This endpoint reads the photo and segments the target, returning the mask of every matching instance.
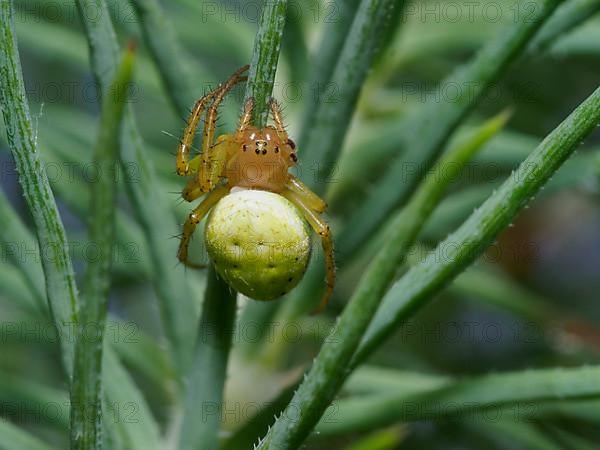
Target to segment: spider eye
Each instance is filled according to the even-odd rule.
[[[293,150],[295,150],[296,146],[295,142],[291,139],[288,138],[287,143],[292,149]]]

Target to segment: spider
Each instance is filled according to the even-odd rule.
[[[236,71],[227,81],[205,95],[196,102],[189,117],[177,152],[176,171],[177,175],[191,177],[181,194],[184,200],[191,202],[208,193],[189,215],[184,225],[177,257],[187,267],[205,268],[188,260],[188,251],[190,240],[198,224],[218,202],[234,190],[245,189],[267,191],[282,196],[294,205],[308,224],[320,237],[325,257],[326,273],[324,294],[317,311],[325,307],[333,292],[335,281],[335,268],[333,244],[330,228],[320,215],[328,208],[326,203],[297,178],[287,171],[297,163],[296,145],[286,132],[279,104],[273,97],[268,102],[274,125],[259,129],[251,124],[255,100],[251,97],[245,102],[239,125],[234,133],[220,135],[213,143],[219,104],[236,84],[248,80],[244,74],[250,66],[244,66]],[[202,115],[206,108],[206,112],[201,153],[189,160],[190,151]],[[251,167],[259,169],[252,171],[243,169]]]

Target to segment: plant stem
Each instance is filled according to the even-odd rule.
[[[248,78],[245,98],[254,97],[255,101],[255,108],[253,112],[254,125],[259,128],[265,127],[269,113],[268,102],[272,94],[280,51],[282,46],[282,39],[286,18],[287,0],[268,0],[264,2],[257,33],[255,38],[252,58]]]
[[[221,413],[223,406],[224,383],[227,377],[227,365],[236,313],[236,296],[225,282],[220,279],[211,263],[209,270],[205,300],[203,306],[196,348],[196,355],[194,367],[191,374],[188,392],[185,401],[185,409],[179,450],[192,450],[202,448],[210,449],[218,447],[218,436],[221,420]]]
[[[0,7],[0,102],[4,119],[9,146],[15,162],[23,192],[34,221],[39,245],[44,251],[40,252],[46,285],[46,290],[50,312],[61,337],[63,365],[70,384],[72,372],[74,347],[70,334],[72,325],[77,323],[78,305],[78,294],[64,228],[46,175],[41,166],[32,129],[28,104],[26,98],[14,28],[12,9],[12,2],[2,1]]]
[[[122,134],[120,161],[129,199],[133,207],[133,211],[144,232],[152,262],[154,287],[157,293],[162,321],[179,376],[180,384],[183,385],[183,377],[191,365],[198,313],[192,291],[186,279],[183,268],[174,268],[175,252],[173,241],[166,238],[179,230],[165,195],[156,181],[156,176],[152,162],[148,156],[144,154],[144,144],[137,127],[131,108],[128,107],[125,112]],[[77,4],[88,39],[91,63],[94,75],[103,92],[108,92],[114,74],[119,62],[119,52],[118,45],[108,9],[104,0],[77,0]],[[95,15],[86,14],[88,10],[98,11]]]
[[[600,390],[596,381],[600,373],[599,366],[560,369],[556,368],[513,372],[488,375],[455,381],[440,388],[428,389],[418,389],[414,392],[389,392],[360,396],[339,401],[336,407],[336,420],[320,424],[316,429],[319,433],[319,437],[329,437],[350,432],[357,432],[369,430],[400,422],[428,420],[441,420],[453,417],[476,417],[476,413],[491,408],[495,409],[520,404],[530,404],[540,402],[559,402],[572,400],[600,398]],[[517,418],[523,420],[534,419],[526,416]],[[525,408],[520,413],[528,413]]]
[[[118,342],[106,347],[104,351],[103,377],[107,400],[104,405],[104,414],[111,413],[113,417],[121,417],[131,412],[126,409],[134,405],[136,409],[136,421],[116,420],[116,430],[110,429],[112,438],[115,434],[131,444],[133,449],[157,449],[153,446],[158,440],[159,432],[145,399],[141,394],[127,371],[124,370],[114,352],[112,347],[118,347],[122,354],[125,346],[131,345],[126,342]],[[2,237],[12,244],[17,243],[24,248],[35,248],[35,237],[28,231],[26,226],[12,210],[8,213],[4,208],[11,206],[0,201],[0,217],[11,217],[15,221],[14,226],[19,232],[13,233],[13,227],[7,228],[10,234],[4,233]],[[30,260],[27,266],[19,265],[18,267],[33,297],[46,297],[43,277],[27,276],[38,272],[43,274],[41,265],[36,258],[35,263]],[[46,311],[41,312],[29,301],[27,311],[33,313],[36,320],[46,322]],[[174,377],[171,372],[167,378],[163,373],[157,374],[155,369],[153,375],[163,381]],[[7,287],[9,281],[14,281],[14,279],[0,280],[0,286]],[[28,290],[20,288],[19,293],[26,296]],[[148,357],[144,362],[148,364],[155,359]],[[6,267],[0,273],[9,272]],[[15,293],[10,298],[18,298]],[[154,343],[154,347],[158,347],[158,343]],[[155,353],[160,353],[157,348]]]
[[[102,416],[101,411],[103,342],[112,264],[112,251],[115,238],[115,215],[117,191],[116,174],[120,136],[120,127],[132,74],[134,54],[132,47],[125,55],[112,83],[109,93],[103,97],[99,133],[94,156],[94,162],[101,176],[92,186],[90,211],[94,212],[89,229],[90,238],[98,250],[98,257],[88,261],[79,313],[79,323],[74,358],[73,384],[71,391],[71,448],[78,450],[94,450],[102,447]],[[89,332],[90,328],[96,331],[92,337]]]
[[[300,164],[307,172],[314,169],[314,178],[305,180],[317,193],[322,192],[329,177],[333,170],[333,166],[341,150],[346,133],[351,121],[360,92],[374,59],[387,36],[387,25],[396,8],[401,8],[404,3],[397,0],[361,0],[357,10],[352,25],[334,69],[329,83],[335,90],[334,99],[324,99],[313,113],[314,119],[306,125],[310,130],[302,149],[303,153]],[[323,89],[323,85],[316,88]]]
[[[299,148],[303,148],[312,130],[315,117],[315,111],[322,102],[324,90],[330,87],[335,87],[330,81],[338,59],[341,54],[346,38],[352,25],[359,0],[335,0],[326,4],[337,12],[336,20],[326,21],[323,25],[322,35],[316,48],[316,52],[312,56],[314,61],[310,85],[316,88],[314,95],[309,95],[301,125],[300,134],[297,139]]]

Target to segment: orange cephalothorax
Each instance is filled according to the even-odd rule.
[[[277,193],[282,192],[289,179],[288,169],[296,164],[295,144],[290,140],[285,132],[270,126],[262,129],[250,127],[231,136],[230,150],[232,153],[228,161],[224,174],[227,179],[227,184],[232,187],[240,187],[265,190]]]

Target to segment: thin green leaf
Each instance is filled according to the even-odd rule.
[[[0,274],[4,276],[0,281],[2,288],[11,290],[10,299],[22,299],[24,311],[39,320],[46,317],[48,313],[45,304],[43,310],[37,307],[35,299],[45,299],[45,288],[42,267],[39,263],[40,257],[38,251],[29,258],[24,258],[19,249],[36,249],[37,245],[34,237],[28,230],[26,225],[14,211],[1,190],[0,192],[0,219],[5,226],[1,238],[5,251],[5,255],[13,260],[14,264],[19,268],[17,274],[12,274],[13,267],[3,264]],[[120,321],[111,316],[109,325],[115,332],[115,338],[109,342],[121,358],[134,368],[164,389],[164,382],[174,378],[172,363],[156,341],[139,330],[135,329],[135,336],[130,341],[117,332],[122,331],[127,332],[134,329],[134,324]],[[15,279],[15,275],[22,276],[23,280],[27,282],[24,286]],[[117,231],[119,227],[117,222]]]
[[[314,95],[309,96],[301,123],[301,129],[298,141],[299,147],[303,149],[314,122],[315,109],[323,102],[325,91],[329,93],[331,89],[335,89],[335,85],[331,83],[332,74],[335,68],[351,26],[360,0],[333,0],[326,5],[328,15],[332,10],[336,15],[336,20],[324,20],[322,35],[314,53],[311,57],[314,61],[310,85],[316,88]]]
[[[401,323],[419,307],[423,305],[476,259],[502,230],[507,227],[520,211],[552,176],[575,150],[581,142],[600,122],[600,88],[598,88],[553,131],[544,140],[492,196],[464,222],[462,226],[444,241],[420,264],[411,268],[388,292],[361,343],[354,358],[353,367],[361,362]]]
[[[193,450],[201,448],[212,449],[217,447],[223,401],[224,384],[236,310],[235,296],[227,285],[219,278],[211,264],[209,271],[206,297],[203,306],[196,348],[196,355],[194,368],[191,374],[188,390],[185,401],[185,410],[179,446],[180,450]]]
[[[314,170],[315,177],[306,181],[317,193],[322,192],[331,173],[335,162],[341,150],[344,138],[349,127],[360,92],[369,70],[387,35],[387,27],[396,9],[402,7],[403,3],[396,0],[361,0],[354,18],[349,35],[347,36],[329,83],[335,90],[335,97],[329,101],[322,101],[314,112],[312,121],[305,125],[310,131],[302,145],[303,153],[300,165],[307,172]],[[323,85],[316,88],[324,89]]]
[[[79,313],[79,320],[74,359],[73,380],[71,391],[71,449],[92,450],[102,446],[102,416],[101,412],[102,396],[102,363],[104,344],[104,335],[111,274],[113,246],[115,238],[115,214],[117,193],[116,172],[118,159],[121,124],[127,98],[127,92],[132,77],[134,54],[131,47],[124,57],[110,86],[110,94],[103,97],[98,139],[94,155],[94,162],[98,171],[102,174],[92,186],[92,194],[90,210],[94,213],[89,229],[90,238],[98,250],[98,257],[88,261]],[[89,329],[94,329],[98,331],[90,337]]]
[[[33,218],[40,247],[45,249],[41,254],[42,266],[44,270],[48,302],[52,317],[60,332],[64,367],[70,381],[72,370],[74,347],[70,338],[70,325],[77,323],[78,303],[78,295],[65,233],[47,177],[41,166],[32,129],[31,119],[25,92],[13,23],[12,2],[1,2],[0,7],[0,102],[3,114],[9,146],[15,162],[23,192]]]
[[[394,161],[369,196],[353,214],[337,237],[337,243],[341,253],[350,256],[392,210],[406,199],[441,151],[450,136],[471,111],[487,88],[501,77],[510,65],[525,49],[529,41],[550,16],[562,0],[542,0],[531,16],[516,23],[483,48],[471,62],[460,68],[440,83],[440,88],[447,86],[469,86],[474,89],[462,89],[459,98],[450,99],[442,95],[442,101],[430,101],[414,116],[406,130],[410,130],[410,135],[406,137],[406,142],[410,144],[409,150]],[[411,169],[409,175],[407,168]]]
[[[106,401],[103,405],[103,414],[106,418],[105,423],[111,423],[112,427],[117,429],[121,439],[127,447],[135,450],[161,450],[160,431],[156,422],[153,417],[144,397],[129,374],[120,363],[111,346],[104,351],[103,372],[106,395]]]
[[[553,368],[487,375],[475,378],[460,380],[437,389],[410,390],[402,389],[396,394],[393,390],[372,395],[358,397],[337,401],[334,406],[335,420],[323,420],[316,429],[317,436],[322,437],[337,435],[352,431],[362,431],[401,422],[455,418],[473,419],[489,409],[499,409],[496,413],[496,417],[505,414],[516,420],[533,420],[536,416],[537,404],[543,402],[571,400],[600,397],[600,389],[595,381],[600,374],[600,366],[562,369]],[[513,405],[522,405],[521,409],[509,407]]]
[[[126,109],[123,125],[120,160],[130,201],[137,219],[142,227],[149,247],[154,273],[153,281],[159,300],[161,317],[180,376],[187,372],[190,367],[196,329],[195,325],[198,314],[192,291],[187,281],[182,267],[174,268],[175,258],[174,242],[166,238],[175,234],[178,229],[166,198],[155,182],[154,166],[144,153],[144,145],[136,124],[130,107]],[[77,5],[87,34],[91,57],[91,63],[96,80],[104,93],[109,92],[110,83],[118,64],[118,46],[112,23],[104,0],[78,0]],[[89,9],[99,13],[92,16],[85,13]],[[147,202],[151,198],[151,207]]]
[[[444,199],[436,209],[423,231],[423,237],[430,242],[437,242],[445,237],[465,220],[473,210],[483,203],[491,193],[499,187],[499,181],[494,180],[487,184],[476,185],[457,192]],[[544,187],[544,191],[539,193],[539,197],[548,197],[565,188],[584,187],[595,179],[597,159],[593,151],[576,155],[566,162],[561,169]],[[477,160],[477,163],[487,164],[483,158]],[[497,164],[490,161],[491,167]]]
[[[19,60],[12,25],[10,3],[3,2],[0,9],[0,30],[3,38],[0,47],[0,96],[7,132],[8,140],[20,174],[26,198],[29,204],[36,226],[40,247],[49,250],[40,253],[46,281],[46,290],[53,318],[60,332],[65,371],[71,378],[73,345],[71,337],[71,325],[77,323],[77,292],[66,242],[65,235],[45,173],[40,167],[40,161],[35,146],[27,103],[25,99]],[[145,427],[143,435],[145,445],[134,448],[154,448],[158,439],[156,428],[144,402],[138,399],[136,406],[139,410],[139,427]],[[116,393],[131,393],[133,384],[127,381],[108,377],[106,389],[111,402],[122,404]],[[132,439],[132,445],[136,445],[136,441]]]
[[[350,375],[344,385],[344,390],[354,395],[359,394],[366,394],[394,392],[399,393],[402,389],[407,395],[419,392],[438,389],[449,384],[453,379],[444,375],[412,372],[374,366],[364,366],[359,368]]]
[[[254,43],[253,54],[249,71],[245,98],[254,97],[255,101],[255,108],[253,112],[254,125],[260,129],[266,125],[269,112],[268,103],[272,94],[280,51],[282,46],[282,36],[286,20],[287,0],[271,0],[264,2],[257,33]]]
[[[437,164],[435,178],[431,176],[425,178],[423,182],[402,212],[402,221],[418,219],[421,223],[418,228],[424,226],[426,220],[433,212],[441,200],[446,188],[451,181],[457,179],[463,166],[492,138],[503,128],[511,115],[507,110],[483,123],[467,136],[452,145],[448,151]],[[369,245],[375,248],[379,248],[386,244],[388,236],[398,224],[398,219],[391,218],[382,226],[383,230],[377,236],[372,239],[372,243],[363,246]],[[438,178],[443,178],[442,183]]]

